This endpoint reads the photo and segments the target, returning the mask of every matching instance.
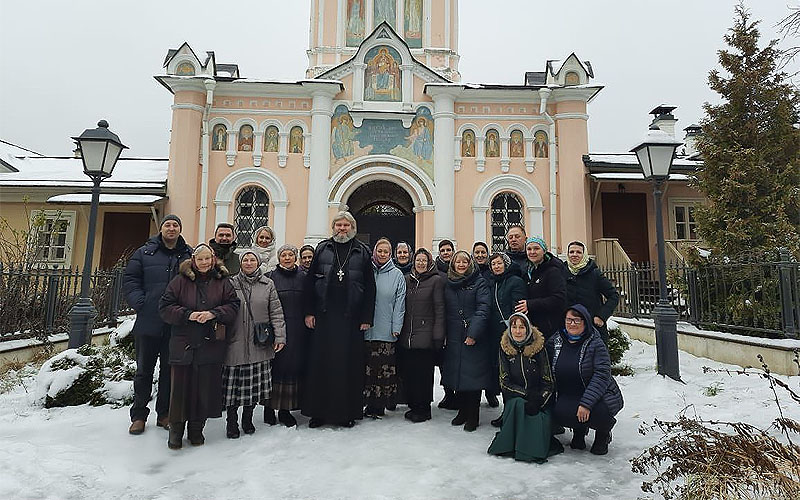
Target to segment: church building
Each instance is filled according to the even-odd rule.
[[[495,249],[504,248],[503,236],[510,225],[522,224],[529,235],[542,235],[557,254],[572,240],[592,241],[591,184],[583,159],[588,154],[587,105],[603,87],[594,83],[592,65],[573,54],[562,60],[543,62],[543,71],[521,72],[519,85],[462,83],[459,71],[459,0],[312,0],[306,77],[291,82],[253,78],[235,64],[217,63],[215,52],[197,53],[186,43],[167,52],[163,74],[154,77],[174,95],[169,159],[167,212],[180,214],[188,242],[211,239],[216,223],[231,222],[237,227],[239,245],[250,246],[254,229],[267,223],[274,228],[277,243],[315,243],[330,235],[330,219],[336,211],[347,209],[357,218],[359,237],[369,244],[381,236],[435,249],[439,240],[450,239],[463,249],[482,239]]]

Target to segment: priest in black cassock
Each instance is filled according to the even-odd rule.
[[[364,333],[373,323],[376,290],[371,259],[373,254],[368,247],[356,239],[356,221],[349,212],[341,211],[332,220],[333,237],[319,242],[305,280],[304,300],[306,326],[312,330],[307,383],[302,400],[302,413],[311,418],[308,426],[312,428],[327,424],[351,427],[363,416],[363,396],[365,373],[365,348]]]

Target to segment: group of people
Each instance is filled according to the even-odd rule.
[[[347,212],[339,212],[331,221],[332,236],[314,247],[285,245],[275,250],[274,232],[266,226],[254,231],[252,248],[237,248],[233,224],[219,224],[211,241],[190,248],[181,237],[181,219],[172,214],[163,219],[159,233],[134,253],[125,271],[124,288],[128,302],[138,313],[134,329],[137,364],[129,433],[141,434],[145,429],[156,361],[161,359],[156,402],[157,425],[169,429],[169,448],[181,448],[185,431],[191,445],[203,445],[205,420],[226,415],[226,434],[231,439],[240,437],[239,410],[241,406],[241,432],[254,433],[253,415],[256,405],[264,405],[264,421],[269,424],[298,425],[291,411],[300,410],[312,428],[328,425],[351,427],[362,418],[378,419],[406,404],[405,418],[416,424],[431,419],[435,366],[439,367],[445,395],[438,408],[457,411],[451,423],[473,432],[479,425],[481,393],[485,394],[490,407],[498,407],[500,394],[504,403],[502,414],[490,423],[499,428],[488,453],[539,462],[564,449],[554,436],[572,428],[572,449],[585,449],[588,429],[596,430],[591,452],[606,454],[617,412],[623,407],[622,395],[610,372],[606,322],[618,303],[618,292],[587,255],[584,243],[576,241],[569,244],[566,264],[550,252],[543,238],[527,237],[522,226],[508,229],[506,252],[492,252],[484,242],[475,242],[471,252],[458,250],[450,240],[439,241],[436,258],[429,250],[382,238],[370,249],[356,238],[356,220]]]

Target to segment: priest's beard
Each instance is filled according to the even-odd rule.
[[[352,229],[345,234],[346,235],[334,234],[332,237],[335,242],[340,243],[346,243],[350,241],[354,238],[356,234],[355,230]]]

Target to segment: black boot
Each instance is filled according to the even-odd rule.
[[[503,420],[502,415],[497,418],[493,420],[490,421],[491,426],[498,428],[502,427],[503,423]]]
[[[316,428],[320,427],[324,425],[324,421],[320,418],[316,417],[312,417],[309,421],[308,426],[310,428]]]
[[[272,425],[276,425],[277,423],[275,412],[273,409],[265,406],[264,413],[264,422],[267,424]]]
[[[500,407],[499,406],[499,401],[497,395],[496,395],[492,393],[486,392],[485,396],[489,407],[494,408]]]
[[[252,420],[254,409],[254,405],[244,406],[242,413],[242,429],[245,434],[253,434],[256,430]]]
[[[467,419],[464,426],[464,430],[468,432],[472,432],[476,430],[479,425],[480,398],[480,394],[478,394],[478,398],[476,401],[472,401],[468,402],[467,413]]]
[[[456,401],[455,392],[452,390],[445,388],[444,392],[445,394],[444,398],[438,403],[438,408],[442,409],[453,410],[457,410],[459,409]]]
[[[240,437],[240,432],[238,424],[238,407],[230,407],[227,409],[226,424],[226,434],[227,438],[232,439],[236,439]]]
[[[205,424],[205,419],[200,421],[192,421],[188,422],[188,427],[187,436],[190,442],[194,446],[199,446],[204,444],[205,440],[203,433],[203,431]]]
[[[177,450],[182,448],[182,443],[185,427],[185,422],[170,422],[169,429],[168,446],[170,449]]]
[[[584,426],[573,428],[573,437],[570,446],[572,449],[583,450],[586,448],[585,437],[588,431],[588,429]]]
[[[608,445],[611,441],[611,432],[603,432],[595,430],[595,439],[592,446],[590,450],[591,453],[597,455],[606,455],[608,452]]]
[[[295,418],[291,414],[288,410],[278,410],[278,421],[287,427],[292,427],[296,426],[297,422]]]

